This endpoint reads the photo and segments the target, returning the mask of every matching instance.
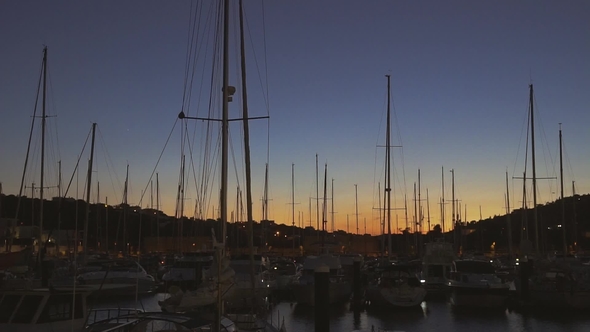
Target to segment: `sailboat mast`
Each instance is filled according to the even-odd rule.
[[[418,202],[417,200],[418,206],[418,214],[417,223],[418,233],[421,234],[422,232],[422,218],[423,220],[421,201],[421,173],[419,168],[418,170]]]
[[[534,99],[533,84],[530,84],[530,94],[529,94],[531,130],[531,146],[532,168],[533,202],[533,213],[535,228],[535,249],[537,254],[540,254],[538,215],[537,206],[536,171],[535,147],[534,122]]]
[[[444,240],[445,224],[445,201],[444,174],[444,167],[441,167],[442,181],[441,179],[442,185],[442,194],[441,211],[442,219],[441,217],[442,225],[442,232],[443,238]]]
[[[95,234],[96,242],[96,249],[99,250],[100,248],[100,238],[99,234],[100,216],[99,214],[100,210],[99,201],[100,203],[100,183],[101,182],[97,181],[97,192],[95,205],[96,207],[96,236]]]
[[[292,248],[295,249],[295,211],[294,204],[295,206],[294,197],[294,163],[292,163],[292,190],[291,194],[292,198],[292,221],[293,233],[293,237]],[[332,180],[332,184],[333,186],[333,182]]]
[[[422,238],[422,232],[423,214],[421,202],[422,202],[421,197],[421,173],[419,168],[418,170],[418,202],[417,200],[418,206],[417,228],[417,250],[416,252],[419,258],[420,254],[421,256]]]
[[[322,222],[322,248],[326,247],[325,246],[325,240],[327,229],[326,231],[327,217],[327,168],[328,170],[327,163],[325,164],[324,185],[323,205]]]
[[[159,175],[160,174],[156,173],[156,222],[157,243],[157,250],[159,253],[160,249],[160,226],[159,222],[160,208],[159,186]]]
[[[359,235],[359,228],[358,211],[358,185],[356,184],[354,184],[355,188],[355,206],[356,224],[356,234]]]
[[[254,291],[255,285],[254,262],[253,229],[253,212],[251,188],[251,165],[249,128],[247,94],[246,64],[245,59],[245,44],[243,20],[243,2],[240,0],[239,5],[240,43],[241,62],[242,94],[243,124],[244,136],[246,183],[246,192],[248,236],[247,240],[249,249],[251,290]]]
[[[40,186],[39,189],[40,204],[39,225],[38,250],[38,263],[40,264],[42,258],[41,253],[42,240],[43,228],[43,224],[44,184],[44,167],[45,145],[46,116],[46,96],[47,88],[46,84],[47,76],[47,47],[44,47],[43,54],[43,83],[42,104],[42,108],[41,129],[42,133],[41,152]]]
[[[513,256],[513,252],[512,233],[511,219],[510,200],[509,189],[508,176],[508,172],[506,172],[506,208],[507,222],[508,238],[508,242],[510,258],[514,257]]]
[[[227,193],[228,183],[228,163],[229,111],[229,32],[229,0],[224,0],[223,5],[223,53],[222,57],[223,65],[222,112],[221,130],[222,138],[221,175],[220,206],[220,220],[222,224],[221,247],[217,257],[218,273],[221,273],[221,261],[224,256],[225,240],[226,235],[227,209],[228,191]],[[222,300],[221,281],[218,276],[217,287],[217,294],[216,327],[216,331],[221,331]]]
[[[57,245],[57,255],[59,256],[60,251],[61,237],[61,217],[62,195],[62,178],[61,163],[61,159],[58,163],[58,195],[59,199],[58,218],[58,224]]]
[[[263,218],[266,222],[262,226],[263,238],[263,242],[265,247],[267,242],[266,237],[267,234],[266,225],[268,225],[268,163],[266,163],[265,168],[265,175],[263,205]]]
[[[386,182],[385,187],[387,198],[387,215],[388,237],[388,258],[391,258],[392,252],[391,222],[391,152],[390,154],[391,146],[391,84],[390,75],[386,75],[387,81],[387,115],[386,138]]]
[[[418,245],[418,238],[417,240],[418,232],[417,230],[418,226],[418,222],[417,197],[417,193],[416,182],[414,182],[414,192],[413,190],[414,198],[414,223],[413,227],[414,235],[414,241],[415,249],[414,251],[417,255]]]
[[[128,186],[129,168],[129,164],[127,164],[126,169],[126,177],[124,187],[123,208],[123,248],[124,256],[127,256],[128,252],[127,243],[126,230],[127,226],[127,222],[128,200]]]
[[[333,233],[335,230],[335,222],[334,213],[335,215],[334,208],[334,180],[332,177],[331,184],[331,224],[331,228]]]
[[[454,179],[454,169],[451,169],[450,171],[452,175],[452,227],[453,233],[454,245],[457,250],[458,247],[458,243],[456,231],[456,225],[455,204],[455,200]]]
[[[427,203],[427,214],[428,232],[426,233],[430,232],[431,228],[430,213],[429,196],[429,191],[427,187],[427,199],[426,197]]]
[[[108,197],[105,196],[105,240],[105,249],[108,256],[109,250],[109,233],[108,210]]]
[[[94,153],[95,137],[96,123],[92,123],[92,134],[91,147],[90,158],[88,168],[88,173],[86,203],[86,213],[84,227],[84,240],[83,244],[84,256],[84,263],[88,262],[87,261],[88,253],[88,228],[90,212],[90,198],[91,190],[92,170]]]
[[[319,221],[320,223],[319,212],[319,179],[318,160],[318,155],[317,152],[315,157],[316,161],[316,220],[317,232],[319,238],[319,232],[320,228]]]
[[[562,140],[562,136],[561,123],[559,123],[559,140],[560,150],[559,148],[560,154],[560,180],[561,212],[561,222],[563,242],[563,249],[564,259],[567,255],[567,241],[566,234],[565,211],[564,187],[563,178],[563,165]]]
[[[575,181],[572,181],[572,207],[573,211],[572,228],[572,236],[573,234],[572,241],[576,251],[577,249],[578,251],[578,242],[577,227],[577,223],[576,202],[576,198]]]

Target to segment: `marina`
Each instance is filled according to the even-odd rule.
[[[578,60],[585,65],[590,52],[579,34],[590,20],[587,4],[563,4],[567,20],[560,9],[540,11],[515,2],[510,10],[482,2],[455,11],[447,4],[329,2],[297,4],[235,0],[200,1],[184,0],[172,3],[146,2],[37,4],[28,8],[20,3],[0,4],[0,22],[8,22],[6,61],[1,62],[0,136],[4,145],[0,158],[0,331],[105,332],[263,332],[574,331],[590,331],[590,188],[588,184],[588,96],[582,92],[590,82]],[[49,39],[33,51],[28,35]],[[551,21],[556,32],[530,23]],[[522,110],[521,128],[516,125],[519,106]],[[38,75],[30,69],[40,60]],[[21,108],[34,105],[32,115]],[[503,17],[507,24],[489,18]]]

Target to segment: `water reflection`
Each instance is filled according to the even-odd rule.
[[[476,332],[499,331],[505,332],[570,331],[575,332],[590,331],[590,318],[585,312],[578,312],[553,310],[519,311],[475,309],[466,308],[458,309],[453,307],[444,300],[423,302],[421,307],[403,310],[384,306],[380,307],[374,307],[368,306],[356,311],[347,303],[331,306],[329,311],[330,321],[330,330],[347,332],[356,329],[360,330],[371,331],[371,327],[410,332],[427,331],[449,332],[454,331]],[[315,308],[288,302],[281,302],[273,307],[268,317],[268,321],[278,324],[283,320],[288,331],[314,331]],[[139,304],[132,300],[101,301],[91,305],[94,307],[135,307],[150,311],[159,311],[158,301],[165,297],[165,294],[155,294],[150,296],[140,298]]]

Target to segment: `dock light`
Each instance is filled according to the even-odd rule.
[[[420,283],[423,284],[427,281],[423,279],[420,279]]]

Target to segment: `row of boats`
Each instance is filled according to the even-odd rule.
[[[355,288],[362,289],[362,303],[369,306],[397,308],[417,307],[430,297],[446,297],[452,306],[503,308],[513,305],[525,307],[546,306],[574,309],[590,308],[590,264],[579,258],[558,257],[534,260],[528,257],[504,261],[487,257],[461,258],[455,256],[452,244],[443,242],[433,242],[425,244],[425,255],[419,260],[366,259],[359,255],[338,255],[327,253],[306,257],[300,264],[295,259],[266,257],[261,255],[230,257],[217,257],[214,252],[189,253],[175,259],[160,257],[156,268],[144,268],[137,260],[96,257],[89,259],[72,274],[72,266],[55,267],[45,285],[30,279],[10,277],[10,273],[4,272],[0,295],[0,328],[19,326],[19,330],[40,330],[40,326],[49,326],[50,330],[61,331],[75,325],[77,330],[104,331],[111,329],[116,322],[132,326],[151,320],[185,321],[194,328],[197,321],[204,322],[203,315],[212,312],[221,297],[226,308],[241,309],[253,309],[255,302],[264,303],[269,295],[275,291],[288,292],[292,300],[300,305],[315,305],[315,270],[322,265],[330,270],[329,305],[348,302]],[[93,296],[127,296],[158,291],[163,286],[169,294],[159,303],[162,313],[145,313],[133,308],[126,313],[108,311],[106,317],[88,309],[86,299]],[[255,324],[258,320],[239,316],[236,309],[235,318]],[[355,261],[361,269],[354,272]],[[361,278],[353,278],[355,272],[360,274]],[[226,322],[233,321],[228,315]]]

